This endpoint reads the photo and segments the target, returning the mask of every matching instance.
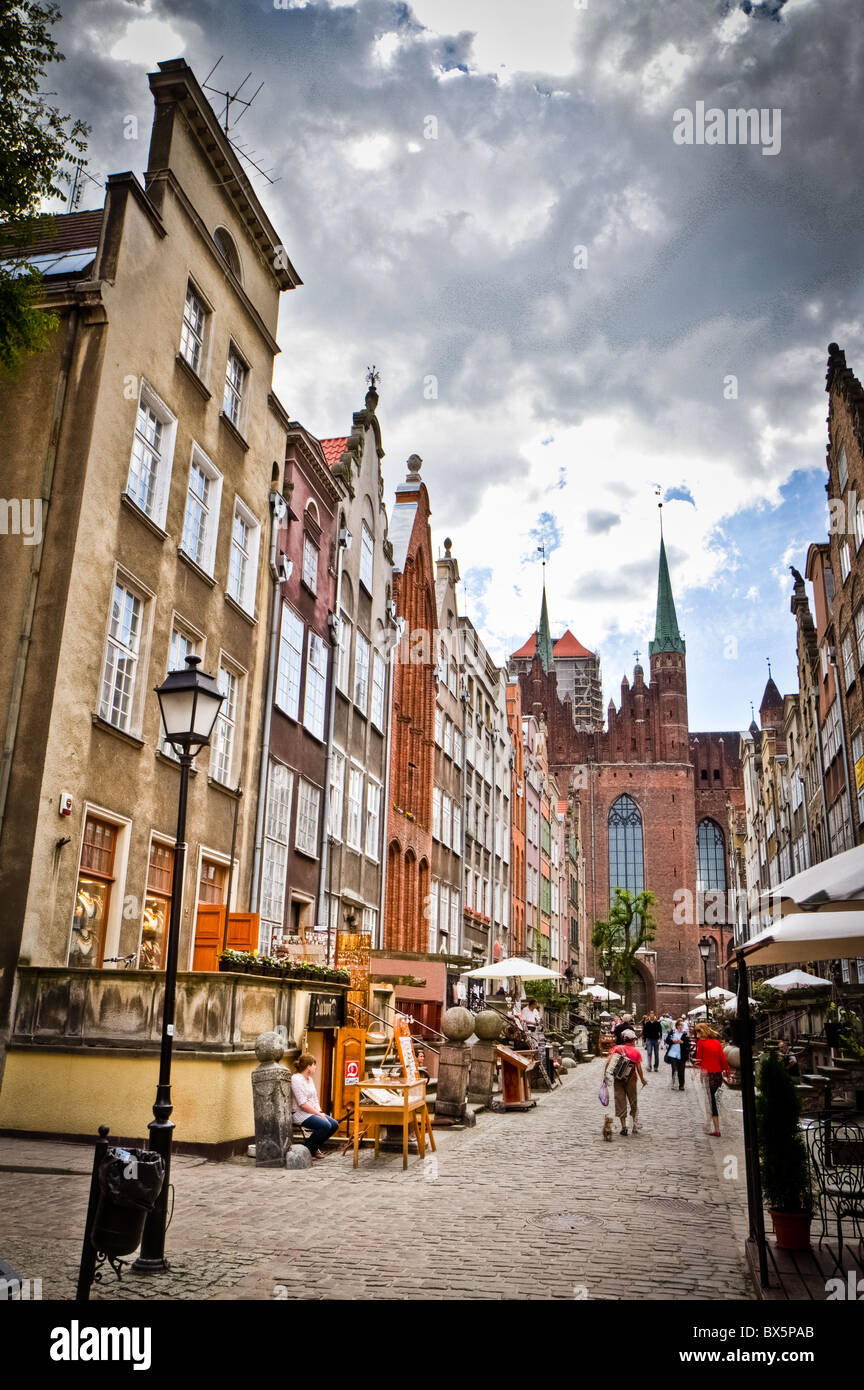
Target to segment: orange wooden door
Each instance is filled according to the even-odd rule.
[[[226,943],[226,948],[239,951],[250,951],[257,950],[259,938],[259,913],[230,913],[228,920],[228,929]]]
[[[192,967],[194,971],[218,971],[218,954],[222,947],[223,928],[226,909],[224,905],[210,904],[200,904],[198,908]]]

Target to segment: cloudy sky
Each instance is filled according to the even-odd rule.
[[[463,604],[500,660],[537,625],[541,579],[536,546],[544,542],[553,633],[568,627],[601,654],[607,700],[653,633],[658,541],[658,486],[681,628],[687,638],[691,728],[745,728],[765,686],[767,656],[783,690],[796,684],[789,562],[802,567],[808,542],[825,536],[825,347],[836,339],[864,375],[859,155],[864,33],[855,6],[820,0],[457,0],[356,0],[61,0],[60,40],[68,61],[52,75],[64,106],[91,123],[90,172],[144,168],[152,108],[145,74],[160,59],[184,55],[202,79],[222,54],[217,84],[266,84],[235,134],[278,181],[253,181],[305,284],[283,303],[275,387],[292,414],[319,435],[346,434],[371,362],[379,368],[387,495],[403,477],[407,455],[420,453],[431,498],[434,546],[450,535],[464,575]],[[740,107],[764,110],[764,143],[676,143],[697,103],[723,112]],[[138,115],[141,141],[124,140],[124,116]],[[100,189],[90,183],[82,206],[98,206]]]

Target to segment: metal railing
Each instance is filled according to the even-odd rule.
[[[432,1033],[442,1041],[446,1041],[446,1037],[442,1034],[415,1019],[411,1015],[407,1015],[391,1007],[389,1011],[400,1017],[407,1017],[411,1023],[413,1027],[423,1028]],[[353,1009],[382,1024],[385,1029],[390,1026],[385,1019],[357,1003],[349,1000],[348,1009]],[[421,1040],[423,1046],[438,1056],[440,1051],[425,1040]]]

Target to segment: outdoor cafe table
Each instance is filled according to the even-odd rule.
[[[353,1166],[357,1167],[360,1138],[371,1131],[374,1135],[374,1148],[375,1158],[379,1153],[380,1130],[382,1126],[402,1126],[403,1169],[407,1168],[409,1133],[413,1129],[421,1158],[425,1155],[425,1141],[427,1134],[432,1151],[436,1149],[427,1107],[425,1078],[410,1081],[387,1078],[368,1078],[358,1084],[358,1098],[352,1101],[353,1113],[352,1124]]]

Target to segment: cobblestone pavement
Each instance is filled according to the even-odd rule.
[[[672,1092],[665,1066],[640,1094],[642,1133],[604,1143],[597,1091],[603,1066],[597,1061],[571,1070],[562,1086],[527,1113],[481,1114],[474,1129],[437,1133],[438,1157],[412,1158],[403,1173],[400,1156],[362,1151],[358,1170],[336,1152],[308,1171],[256,1170],[250,1159],[218,1164],[184,1156],[175,1157],[176,1212],[167,1242],[171,1273],[144,1277],[128,1273],[119,1285],[109,1272],[93,1298],[172,1299],[574,1299],[740,1300],[754,1297],[744,1263],[745,1189],[738,1092],[723,1090],[724,1139],[706,1137],[703,1089],[689,1071],[685,1093]],[[86,1206],[88,1153],[79,1146],[0,1139],[0,1255],[24,1278],[42,1278],[44,1299],[72,1296]],[[39,1174],[37,1167],[74,1170]]]

